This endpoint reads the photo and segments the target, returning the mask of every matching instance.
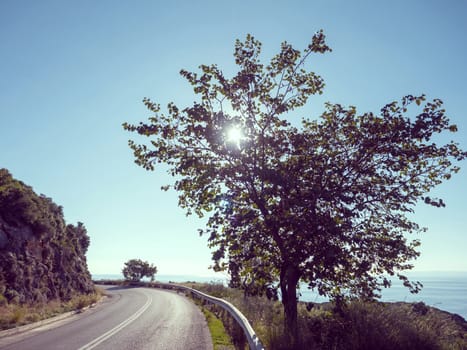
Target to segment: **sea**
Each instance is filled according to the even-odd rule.
[[[427,305],[446,311],[457,314],[467,320],[467,272],[442,271],[428,271],[426,272],[410,272],[406,274],[410,281],[420,281],[423,285],[422,291],[416,294],[411,294],[406,287],[405,288],[399,280],[393,280],[392,286],[382,291],[381,301],[392,302],[423,302]],[[156,280],[162,282],[182,282],[191,281],[209,283],[209,282],[222,283],[226,284],[226,279],[222,278],[207,276],[181,275],[156,275]],[[325,302],[327,299],[308,289],[305,284],[300,287],[300,300],[310,302]],[[119,274],[97,274],[92,276],[94,280],[107,279],[123,279],[123,276]]]
[[[401,281],[397,279],[392,279],[392,286],[382,290],[381,301],[390,302],[422,302],[429,306],[460,315],[467,320],[467,272],[440,272],[411,272],[406,274],[410,281],[418,281],[423,284],[423,288],[419,293],[415,294],[410,293],[408,288],[404,287]],[[300,300],[315,302],[323,302],[328,300],[309,290],[305,285],[300,288],[301,293]]]

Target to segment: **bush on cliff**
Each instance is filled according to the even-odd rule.
[[[52,300],[68,301],[77,294],[90,294],[94,292],[94,288],[88,268],[85,255],[89,246],[90,240],[85,227],[81,222],[76,225],[66,224],[64,219],[62,207],[54,203],[51,198],[36,194],[31,187],[13,178],[7,169],[0,169],[0,299],[2,303],[18,304],[43,303]]]

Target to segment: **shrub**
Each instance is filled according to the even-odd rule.
[[[7,304],[8,302],[6,298],[3,294],[0,294],[0,306],[3,306]]]
[[[13,312],[11,316],[11,320],[10,323],[15,324],[21,324],[26,314],[26,309],[23,307],[16,307]]]

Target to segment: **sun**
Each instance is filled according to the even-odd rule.
[[[245,138],[243,134],[242,129],[238,126],[232,126],[227,130],[226,137],[226,141],[229,143],[235,144],[239,149],[240,147],[240,142]]]

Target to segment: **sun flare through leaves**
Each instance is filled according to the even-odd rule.
[[[232,125],[227,128],[226,135],[226,139],[227,143],[235,145],[239,150],[241,147],[241,143],[245,138],[245,137],[242,130],[240,126],[236,125]]]

